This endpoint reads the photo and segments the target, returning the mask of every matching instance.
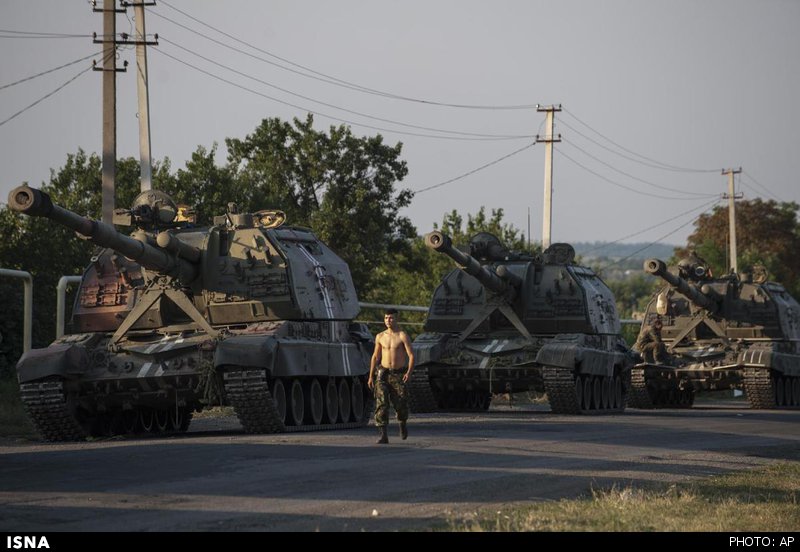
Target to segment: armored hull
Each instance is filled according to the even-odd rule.
[[[612,293],[591,270],[574,264],[574,250],[567,244],[554,244],[540,258],[508,252],[493,235],[479,234],[472,239],[469,255],[453,248],[448,238],[437,231],[425,237],[429,246],[452,257],[462,268],[448,273],[434,293],[424,333],[414,341],[416,367],[412,378],[412,407],[418,411],[445,410],[483,410],[488,408],[493,394],[533,390],[546,393],[552,410],[558,413],[609,413],[622,411],[626,403],[632,358],[619,333],[619,322]]]

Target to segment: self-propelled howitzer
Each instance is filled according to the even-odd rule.
[[[690,407],[697,391],[743,389],[752,408],[800,407],[800,306],[781,284],[769,282],[763,266],[741,274],[731,273],[719,278],[713,277],[702,259],[695,256],[682,261],[669,272],[663,260],[651,259],[644,262],[644,272],[660,277],[667,285],[657,292],[648,305],[637,345],[641,349],[654,349],[654,355],[645,354],[632,371],[632,388],[628,406],[641,408]],[[654,333],[660,334],[661,345],[654,343]],[[659,333],[653,330],[657,320],[662,324]]]
[[[142,192],[130,209],[117,212],[117,219],[140,226],[130,237],[120,233],[110,225],[80,216],[53,204],[46,193],[23,186],[9,193],[9,207],[30,215],[50,218],[105,249],[95,255],[84,273],[73,310],[70,333],[56,340],[51,346],[24,354],[17,366],[22,399],[39,432],[48,440],[72,440],[86,436],[187,430],[193,412],[215,405],[232,405],[245,431],[262,433],[289,430],[355,427],[366,424],[372,404],[365,383],[373,341],[364,325],[352,323],[360,308],[348,266],[308,229],[283,225],[285,217],[279,210],[240,214],[233,205],[208,228],[175,221],[176,207],[168,195],[155,191]]]
[[[510,252],[494,235],[480,232],[470,240],[469,253],[455,249],[446,234],[436,231],[425,236],[426,245],[452,258],[460,266],[446,275],[434,293],[423,333],[414,342],[416,364],[411,383],[411,404],[416,411],[445,410],[479,410],[487,408],[493,394],[534,390],[547,393],[552,411],[564,413],[594,413],[622,411],[628,387],[631,356],[619,334],[620,328],[613,296],[603,282],[588,268],[574,264],[574,250],[569,244],[554,244],[539,256]]]

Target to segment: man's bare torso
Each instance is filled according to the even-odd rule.
[[[387,330],[379,334],[377,338],[380,344],[382,353],[381,364],[382,368],[397,369],[405,367],[407,362],[407,356],[402,338],[405,332],[390,332]]]

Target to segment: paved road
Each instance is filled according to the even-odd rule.
[[[759,466],[785,458],[797,458],[800,447],[800,411],[751,411],[742,403],[715,403],[690,410],[639,411],[604,417],[557,416],[542,410],[522,412],[498,411],[480,415],[420,415],[413,418],[407,443],[393,435],[390,446],[374,445],[375,429],[259,436],[242,434],[235,419],[196,419],[190,432],[178,437],[113,440],[71,444],[5,443],[0,448],[0,531],[112,531],[389,530],[424,527],[451,514],[520,501],[537,501],[579,496],[593,487],[614,483],[639,486],[654,482],[680,481]]]

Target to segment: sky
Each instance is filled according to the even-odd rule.
[[[492,1],[454,0],[228,0],[159,0],[146,11],[146,32],[159,34],[159,45],[148,48],[152,157],[171,159],[173,170],[183,167],[197,147],[218,147],[218,163],[226,161],[225,137],[245,138],[267,117],[290,119],[314,111],[316,129],[347,123],[358,136],[381,133],[389,144],[401,142],[410,173],[399,186],[417,192],[411,205],[402,211],[423,234],[453,208],[463,216],[502,207],[505,221],[541,240],[545,147],[534,138],[545,134],[545,115],[534,106],[561,105],[556,115],[553,173],[552,241],[685,242],[696,216],[714,206],[728,187],[722,168],[743,168],[735,187],[744,197],[800,202],[800,32],[800,3],[795,0],[677,0],[656,3],[631,0]],[[101,63],[100,46],[92,43],[92,32],[102,33],[102,16],[85,0],[1,0],[0,5],[0,202],[22,181],[38,187],[76,151],[101,152],[101,73],[89,70],[92,58]],[[130,62],[129,71],[118,75],[118,157],[139,157],[134,49],[122,47],[118,62]],[[133,10],[117,18],[117,31],[133,33]]]

